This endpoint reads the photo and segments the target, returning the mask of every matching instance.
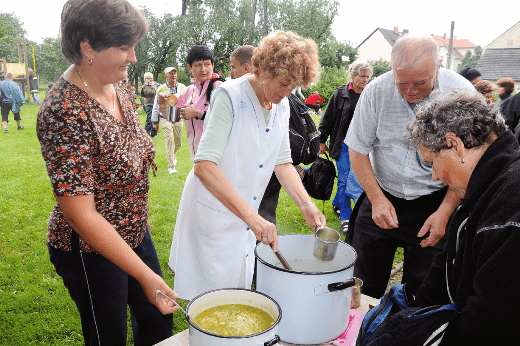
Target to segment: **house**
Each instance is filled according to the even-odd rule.
[[[452,43],[452,52],[451,57],[450,70],[457,72],[461,69],[461,63],[465,56],[468,51],[472,54],[477,46],[468,40],[466,39],[458,39],[454,36]],[[444,34],[443,36],[433,35],[431,36],[439,46],[439,52],[441,56],[443,62],[441,66],[448,67],[448,55],[450,43],[450,38]]]
[[[391,50],[395,42],[403,35],[408,34],[409,30],[405,29],[400,33],[397,26],[393,28],[395,29],[391,30],[380,28],[376,28],[358,47],[358,60],[371,61],[383,59],[387,61],[391,61]],[[453,42],[452,57],[450,66],[450,70],[457,71],[458,68],[467,51],[473,52],[476,47],[476,45],[466,39],[458,39],[454,38]],[[450,39],[445,36],[432,36],[435,41],[439,46],[441,56],[443,59],[443,66],[447,67],[447,59]]]
[[[518,22],[509,29],[483,48],[482,55],[476,67],[481,73],[483,79],[495,82],[500,78],[509,77],[515,81],[516,88],[520,87],[520,22]]]
[[[391,51],[393,46],[397,39],[403,35],[408,33],[407,29],[403,30],[403,32],[399,33],[398,28],[394,26],[394,30],[390,30],[381,28],[377,28],[362,42],[357,47],[359,60],[368,61],[374,61],[382,59],[390,62],[391,58]]]

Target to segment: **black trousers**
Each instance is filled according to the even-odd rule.
[[[127,332],[127,304],[130,308],[134,345],[153,345],[173,335],[173,319],[172,314],[164,315],[153,305],[148,301],[142,288],[137,280],[130,276],[99,254],[79,252],[79,236],[74,231],[72,242],[72,251],[62,251],[48,245],[51,260],[62,279],[77,307],[80,314],[85,345],[118,346],[126,346]],[[140,245],[134,250],[145,263],[158,274],[162,276],[159,261],[152,240],[147,230],[145,237]]]
[[[354,271],[354,276],[363,280],[362,292],[372,297],[379,298],[384,295],[389,280],[396,249],[401,246],[404,250],[403,283],[408,283],[414,294],[421,284],[436,256],[442,249],[446,235],[433,247],[422,248],[419,243],[430,234],[426,234],[422,239],[416,236],[428,217],[436,211],[444,198],[448,188],[444,188],[429,195],[423,196],[414,200],[406,200],[395,197],[385,192],[385,196],[389,199],[395,208],[400,228],[394,229],[381,229],[374,222],[372,218],[372,206],[369,199],[365,198],[360,201],[359,212],[355,220],[353,238],[353,246],[358,255]]]

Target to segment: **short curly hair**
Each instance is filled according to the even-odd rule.
[[[485,94],[493,91],[496,90],[496,86],[491,83],[491,82],[486,80],[482,80],[474,85],[475,89],[480,93],[484,95]]]
[[[253,73],[261,79],[265,80],[280,77],[291,87],[301,86],[305,88],[310,88],[311,84],[319,79],[321,69],[319,62],[317,45],[312,39],[304,38],[290,31],[278,31],[263,38],[259,46],[255,48],[253,58],[252,56]]]
[[[496,106],[487,102],[483,96],[477,93],[460,89],[452,92],[439,99],[424,104],[416,113],[416,118],[407,124],[408,136],[409,141],[414,145],[422,147],[437,155],[443,150],[448,148],[445,137],[448,132],[452,132],[461,139],[466,149],[476,148],[490,143],[494,134],[498,136],[508,130],[504,120]]]

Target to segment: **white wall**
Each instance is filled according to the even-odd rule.
[[[388,42],[381,33],[380,31],[376,31],[373,35],[358,48],[358,59],[363,61],[376,60],[380,60],[381,58],[389,62],[391,58],[391,50],[392,48]]]

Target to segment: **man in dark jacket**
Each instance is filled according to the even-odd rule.
[[[35,75],[34,71],[30,68],[28,70],[29,83],[30,87],[30,92],[32,96],[33,100],[35,104],[41,105],[41,103],[38,92],[38,79]]]

